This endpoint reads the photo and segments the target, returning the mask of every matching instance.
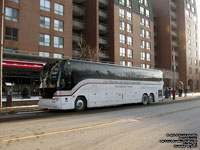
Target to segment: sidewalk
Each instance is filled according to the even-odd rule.
[[[29,105],[25,106],[21,106],[7,107],[0,108],[0,114],[11,113],[17,111],[26,111],[30,110],[28,111],[33,110],[33,111],[36,110],[41,110],[41,108],[37,105]],[[183,100],[189,98],[200,96],[200,93],[188,93],[186,98],[185,96],[184,98],[184,94],[183,93],[183,97],[178,97],[178,95],[176,95],[176,97],[175,101],[179,100]],[[163,102],[166,102],[173,101],[172,98],[167,98],[169,99],[163,99]]]

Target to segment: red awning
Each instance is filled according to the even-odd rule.
[[[45,64],[46,63],[38,62],[23,61],[13,60],[3,60],[3,67],[15,68],[19,68],[32,69],[43,69],[43,68]]]

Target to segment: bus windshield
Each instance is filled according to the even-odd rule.
[[[60,65],[61,64],[57,63],[53,65],[52,64],[45,67],[45,68],[42,74],[41,79],[42,77],[41,82],[42,80],[40,87],[41,88],[55,88],[59,87],[59,77],[60,69]]]

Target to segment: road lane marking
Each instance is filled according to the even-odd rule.
[[[129,118],[116,121],[115,121],[104,123],[97,124],[88,126],[80,127],[69,129],[58,131],[57,131],[46,133],[39,134],[35,135],[27,136],[16,138],[4,140],[0,140],[0,143],[4,143],[8,142],[17,141],[28,139],[32,139],[40,137],[42,137],[46,136],[59,134],[72,132],[85,130],[87,129],[91,129],[101,127],[117,124],[123,123],[126,122],[134,122],[139,121],[139,119],[149,118],[158,116],[172,113],[188,110],[193,109],[199,108],[200,106],[194,106],[196,107],[192,107],[176,110],[174,110],[166,112],[162,112],[157,114],[147,115],[140,116],[133,118]]]

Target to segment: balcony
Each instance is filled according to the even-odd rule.
[[[172,38],[173,37],[178,37],[178,35],[175,31],[171,31]]]
[[[171,54],[174,54],[172,55],[178,57],[178,52],[175,51]]]
[[[84,0],[73,0],[73,2],[77,3],[81,3],[86,1]]]
[[[72,50],[72,57],[75,58],[81,58],[82,54],[81,55],[81,51],[77,50]]]
[[[102,20],[106,20],[108,17],[107,12],[103,11],[104,10],[99,10],[99,19]]]
[[[78,34],[73,34],[72,39],[73,41],[78,42],[84,43],[85,41],[85,37]]]
[[[102,44],[107,45],[108,43],[107,39],[103,37],[99,37],[99,44]]]
[[[173,0],[171,0],[171,7],[172,9],[176,9],[177,7]]]
[[[99,57],[102,59],[109,59],[109,52],[107,51],[99,51]]]
[[[107,31],[107,26],[104,24],[99,24],[99,32],[102,33],[106,33]]]
[[[172,46],[174,47],[178,47],[178,43],[176,41],[172,41]]]
[[[109,1],[107,0],[99,0],[99,7],[102,8],[107,7],[109,5]]]
[[[84,21],[76,19],[73,19],[73,29],[77,30],[81,30],[85,29],[85,25]]]
[[[76,4],[73,4],[73,15],[76,16],[81,17],[79,16],[84,16],[85,14],[85,8],[82,7]]]
[[[171,20],[171,27],[176,29],[177,27],[178,29],[178,25],[176,24],[177,23]]]
[[[177,17],[176,13],[172,11],[171,12],[171,17],[172,19],[176,19]]]

